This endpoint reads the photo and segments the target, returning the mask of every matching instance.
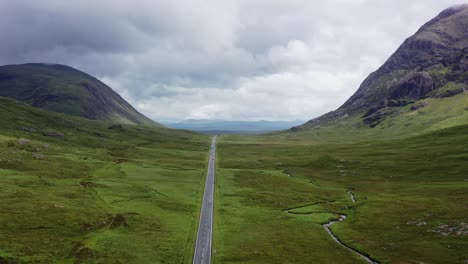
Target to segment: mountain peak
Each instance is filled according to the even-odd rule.
[[[66,65],[45,63],[28,63],[26,64],[10,65],[0,66],[0,96],[14,99],[46,110],[68,114],[83,117],[87,119],[109,121],[120,123],[153,125],[158,123],[151,120],[140,113],[108,86],[92,76]]]
[[[460,12],[468,12],[468,4],[458,4],[460,5],[455,5],[445,9],[441,12],[435,17],[423,25],[417,32],[418,33],[424,30],[443,19],[445,19],[456,14]]]
[[[406,39],[390,58],[377,70],[369,75],[362,83],[357,91],[338,109],[306,123],[307,126],[345,119],[349,116],[365,113],[364,118],[390,106],[402,106],[439,93],[433,91],[440,90],[448,84],[457,89],[456,94],[468,87],[468,77],[466,73],[468,69],[468,4],[463,4],[450,7],[444,10],[437,16],[426,23],[412,36]],[[377,122],[372,123],[373,127],[381,120],[377,118]]]

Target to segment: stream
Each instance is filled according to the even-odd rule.
[[[356,201],[354,194],[353,195],[352,191],[348,191],[348,193],[350,196],[353,203],[357,202]]]
[[[333,239],[334,241],[344,247],[360,256],[363,259],[369,263],[374,264],[378,264],[380,263],[371,259],[367,256],[357,250],[346,245],[339,240],[333,233],[330,228],[333,224],[340,222],[342,222],[346,219],[346,215],[340,215],[339,219],[337,220],[331,221],[327,223],[322,225],[327,232]],[[354,195],[351,191],[347,191],[350,196],[353,203],[357,202],[356,201]]]

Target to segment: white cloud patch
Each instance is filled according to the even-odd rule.
[[[229,119],[256,120],[260,119],[269,120],[286,120],[311,118],[312,113],[319,113],[326,109],[333,109],[337,107],[352,94],[352,90],[348,86],[356,87],[364,76],[365,72],[343,72],[333,73],[308,70],[300,72],[284,72],[241,79],[238,87],[233,89],[215,88],[195,88],[167,87],[163,89],[177,92],[169,97],[161,96],[149,97],[139,101],[143,103],[137,105],[143,112],[152,113],[151,117],[157,120],[172,120],[177,119],[181,116],[191,119]],[[181,103],[185,107],[179,107]]]

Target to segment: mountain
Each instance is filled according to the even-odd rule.
[[[127,124],[154,125],[159,125],[139,112],[109,87],[97,79],[85,73],[65,65],[51,64],[29,63],[31,64],[12,65],[0,66],[0,96],[14,99],[45,110],[83,117],[87,119],[109,121]]]
[[[180,129],[186,129],[205,132],[212,133],[248,133],[246,134],[258,133],[274,131],[287,129],[293,126],[295,126],[303,123],[303,121],[266,121],[262,120],[258,121],[236,121],[214,120],[197,120],[189,119],[183,121],[171,123],[164,123],[169,127]]]
[[[412,36],[405,40],[392,56],[376,71],[370,74],[362,83],[357,91],[338,109],[312,120],[301,126],[292,128],[293,131],[337,125],[362,128],[362,126],[400,129],[405,130],[412,128],[439,128],[468,123],[468,48],[468,4],[448,8],[424,25]]]

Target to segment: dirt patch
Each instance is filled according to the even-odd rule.
[[[19,264],[20,262],[15,260],[15,259],[8,257],[4,257],[0,256],[0,264]]]
[[[123,226],[128,226],[126,216],[122,214],[115,214],[117,215],[113,216],[112,220],[109,226],[110,229],[114,229]]]
[[[112,215],[109,215],[109,218],[94,222],[84,223],[81,225],[80,229],[83,231],[87,231],[87,232],[101,229],[102,228],[106,227],[106,226],[112,219]]]
[[[108,186],[103,184],[91,182],[89,181],[82,181],[78,184],[84,188],[108,188]]]
[[[81,224],[81,230],[86,232],[93,231],[108,227],[110,229],[116,229],[116,228],[128,226],[128,219],[139,215],[139,213],[135,212],[129,212],[125,213],[119,213],[114,215],[110,214],[107,215],[107,219],[105,218],[97,221],[85,223]]]
[[[125,131],[124,127],[120,124],[113,124],[109,126],[108,129],[113,130]]]
[[[74,241],[72,245],[71,255],[76,259],[74,263],[81,263],[87,261],[94,260],[97,256],[97,251],[91,249],[87,247],[82,243],[77,241]]]

